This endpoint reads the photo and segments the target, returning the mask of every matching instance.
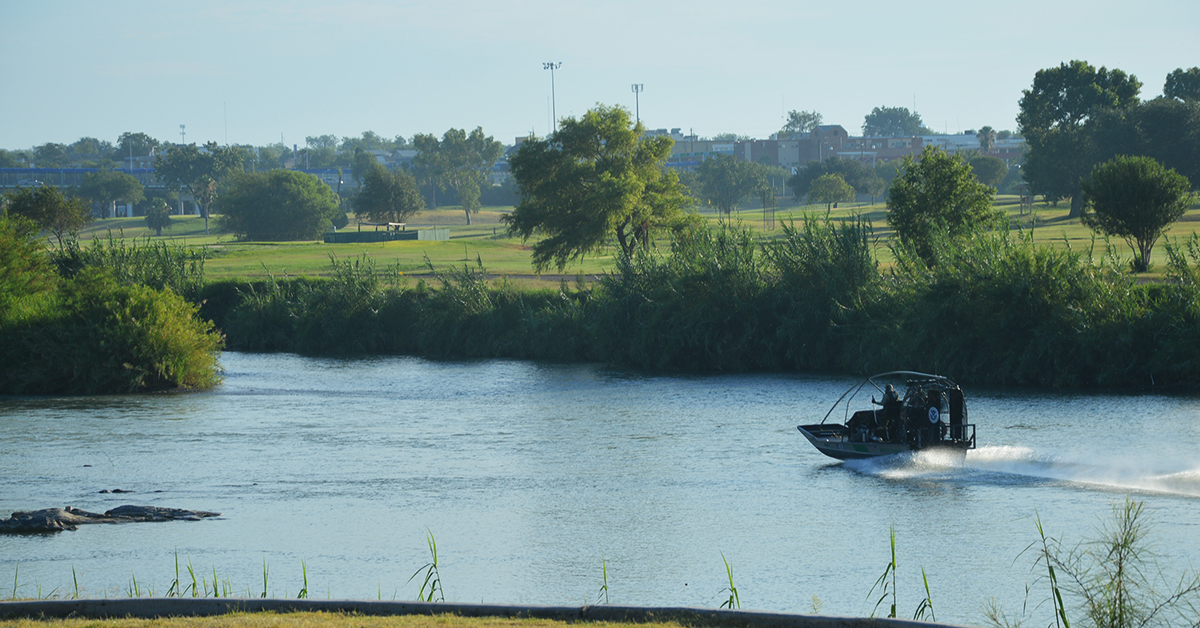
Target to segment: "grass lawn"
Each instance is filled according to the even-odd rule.
[[[537,619],[468,618],[451,615],[426,616],[420,615],[388,616],[372,616],[331,613],[239,613],[209,617],[187,617],[152,619],[36,619],[0,620],[0,628],[385,628],[564,628],[569,625],[601,628],[683,628],[679,623],[629,623],[567,622]]]
[[[506,236],[501,217],[512,211],[512,207],[489,207],[472,216],[472,224],[467,226],[465,213],[458,206],[423,211],[408,222],[409,228],[448,227],[452,238],[448,241],[404,241],[362,244],[326,244],[318,242],[255,243],[238,241],[230,234],[218,232],[216,219],[210,221],[208,236],[199,216],[175,216],[170,230],[164,230],[161,239],[194,247],[206,247],[212,255],[205,266],[208,278],[330,274],[330,255],[343,259],[368,254],[381,272],[392,266],[406,275],[429,275],[426,257],[438,272],[481,260],[490,274],[509,276],[516,285],[547,288],[561,281],[557,269],[549,269],[546,276],[538,276],[532,268],[530,244]],[[1041,202],[1022,212],[1014,195],[999,195],[995,204],[1008,212],[1012,226],[1030,232],[1038,245],[1086,251],[1092,247],[1094,233],[1077,220],[1066,219],[1070,205],[1063,203],[1056,207]],[[700,216],[714,224],[727,220],[768,238],[781,234],[783,225],[809,214],[824,217],[826,208],[817,205],[797,206],[789,197],[782,198],[773,212],[747,206],[727,218],[712,211],[702,211]],[[882,203],[844,203],[828,213],[834,221],[860,217],[869,221],[875,236],[876,255],[885,268],[893,260],[886,243],[893,234],[886,221],[886,206]],[[158,239],[141,218],[98,219],[81,232],[81,238],[106,237],[111,230],[115,237]],[[1200,201],[1179,221],[1173,224],[1154,248],[1151,277],[1162,277],[1167,262],[1164,241],[1167,237],[1183,240],[1200,228]],[[571,279],[580,273],[593,276],[612,268],[615,248],[602,254],[590,256],[564,270],[562,276]],[[1131,251],[1122,239],[1111,241],[1124,262],[1131,258]],[[1097,238],[1094,255],[1098,258],[1106,253],[1102,238]],[[345,229],[356,229],[353,220]]]

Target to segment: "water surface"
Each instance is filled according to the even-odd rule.
[[[509,361],[437,362],[413,358],[334,360],[281,355],[225,353],[226,383],[208,393],[0,400],[0,512],[70,505],[98,512],[126,503],[220,511],[219,520],[87,527],[51,536],[0,537],[0,583],[18,581],[19,595],[73,592],[72,567],[86,596],[124,595],[134,574],[140,586],[163,595],[174,578],[174,557],[243,594],[260,595],[266,562],[269,594],[294,596],[301,587],[301,561],[307,565],[310,593],[315,597],[414,599],[419,585],[407,579],[429,559],[426,531],[435,535],[447,601],[576,605],[597,602],[606,560],[610,601],[623,604],[718,606],[728,595],[723,556],[730,561],[743,608],[811,613],[814,594],[827,614],[867,615],[866,594],[889,560],[888,527],[896,529],[901,612],[910,616],[923,596],[920,568],[928,575],[939,620],[979,623],[985,598],[1019,610],[1032,560],[1020,554],[1036,537],[1035,514],[1052,534],[1074,541],[1092,533],[1127,494],[1146,502],[1164,564],[1200,563],[1200,399],[1190,396],[1122,395],[1013,389],[967,389],[981,445],[963,464],[929,455],[898,461],[838,462],[819,455],[794,428],[817,420],[854,379],[817,375],[653,376],[598,367]],[[119,487],[133,494],[99,494]]]

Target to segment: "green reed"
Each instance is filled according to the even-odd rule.
[[[728,581],[728,588],[722,589],[721,593],[728,591],[730,596],[719,608],[740,609],[740,599],[738,591],[734,583],[731,565],[721,552],[722,561],[723,560]]]
[[[440,577],[437,548],[435,538],[431,531],[427,529],[427,543],[431,557],[430,562],[422,566],[409,579],[409,583],[419,575],[424,574],[423,580],[418,593],[418,599],[427,602],[445,602],[444,591]]]

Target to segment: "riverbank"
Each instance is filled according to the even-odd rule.
[[[854,618],[716,609],[613,606],[566,607],[319,600],[249,599],[213,600],[163,599],[15,602],[0,602],[0,626],[19,628],[203,628],[383,628],[554,628],[580,624],[602,628],[730,628],[952,628],[951,624],[943,624],[879,618]]]
[[[1078,387],[1195,387],[1200,375],[1200,239],[1163,243],[1159,280],[1129,274],[1118,246],[1092,240],[1081,247],[1077,225],[1061,223],[1063,246],[1047,245],[1044,227],[1017,232],[975,234],[969,241],[942,242],[933,266],[886,241],[878,226],[884,218],[872,207],[839,210],[860,214],[823,219],[813,215],[765,231],[748,223],[722,222],[679,235],[632,259],[591,258],[586,264],[604,271],[538,276],[527,273],[528,253],[517,241],[498,236],[440,244],[437,260],[424,252],[420,269],[412,267],[414,251],[372,246],[341,250],[311,244],[277,245],[276,261],[290,258],[302,272],[277,274],[263,261],[247,253],[237,268],[256,260],[267,274],[260,277],[213,277],[213,263],[241,255],[218,247],[256,246],[229,243],[203,248],[114,239],[61,248],[52,255],[59,272],[68,278],[90,268],[102,269],[123,284],[167,288],[198,305],[201,320],[214,322],[230,349],[323,356],[406,355],[440,358],[505,358],[604,363],[662,372],[834,371],[861,374],[900,369],[945,373],[965,384],[1023,384]],[[41,375],[10,389],[13,393],[55,392]],[[310,258],[317,249],[325,256],[321,275],[313,272]],[[57,346],[21,348],[23,356],[36,356]],[[484,251],[503,260],[499,270],[484,261]],[[91,387],[60,388],[62,392],[105,392]],[[1038,224],[1037,212],[1013,220]]]
[[[964,241],[942,243],[933,268],[899,248],[888,270],[875,257],[870,225],[863,222],[833,223],[811,218],[764,242],[747,230],[729,226],[698,230],[674,239],[669,248],[623,261],[598,280],[561,281],[555,289],[531,290],[492,280],[490,270],[480,262],[416,279],[395,272],[381,273],[373,257],[330,261],[330,278],[272,277],[257,281],[209,281],[196,296],[204,315],[225,332],[229,349],[331,356],[406,355],[441,358],[512,358],[574,362],[591,361],[657,371],[696,372],[829,371],[861,374],[901,369],[949,374],[959,383],[1085,387],[1194,386],[1200,379],[1200,246],[1196,239],[1175,249],[1168,282],[1140,283],[1121,269],[1107,250],[1065,251],[1038,246],[1031,238],[989,233]]]

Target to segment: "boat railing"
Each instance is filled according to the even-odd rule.
[[[950,425],[948,435],[950,441],[963,443],[966,449],[976,449],[976,424],[957,424],[959,425]]]

